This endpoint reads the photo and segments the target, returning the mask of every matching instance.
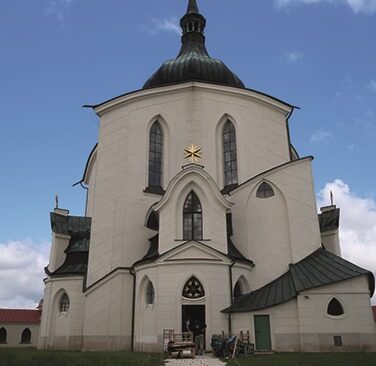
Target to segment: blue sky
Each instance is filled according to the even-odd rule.
[[[59,195],[60,206],[71,210],[72,214],[83,215],[85,194],[80,187],[72,188],[72,184],[81,179],[86,160],[97,139],[98,120],[91,110],[80,107],[85,104],[93,104],[139,88],[164,60],[175,57],[179,51],[180,41],[178,21],[186,9],[187,0],[139,1],[96,0],[2,0],[0,4],[0,103],[1,107],[0,137],[1,174],[0,187],[0,260],[23,252],[22,247],[35,254],[42,263],[46,255],[50,238],[49,213],[53,208],[55,194]],[[345,242],[349,258],[362,261],[359,251],[376,250],[376,170],[373,160],[376,154],[376,48],[374,39],[376,32],[376,0],[235,0],[198,0],[200,9],[207,19],[207,47],[211,56],[222,59],[243,81],[247,87],[261,91],[301,107],[290,120],[292,141],[301,156],[314,155],[314,175],[319,204],[328,204],[330,188],[334,191],[338,205],[348,205],[346,214],[343,206]]]

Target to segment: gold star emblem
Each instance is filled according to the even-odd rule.
[[[193,163],[197,162],[200,158],[201,160],[201,148],[193,144],[188,147],[184,149],[185,154],[185,158],[186,160],[190,160]]]

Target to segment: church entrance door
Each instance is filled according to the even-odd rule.
[[[205,305],[182,305],[182,332],[192,331],[194,335],[194,339],[200,334],[202,330],[206,323],[205,314]],[[187,323],[188,325],[189,329],[187,329]]]
[[[254,315],[254,324],[255,334],[256,346],[256,350],[271,350],[271,340],[270,323],[270,319],[269,315]]]

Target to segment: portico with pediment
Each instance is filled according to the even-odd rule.
[[[173,329],[177,332],[187,331],[184,325],[188,319],[193,324],[197,315],[189,315],[183,311],[197,306],[204,310],[204,316],[207,326],[206,344],[210,344],[211,334],[220,334],[223,330],[228,328],[228,316],[220,312],[229,302],[231,295],[231,287],[229,273],[230,266],[234,265],[233,259],[205,244],[194,241],[188,241],[162,254],[158,259],[151,262],[146,261],[136,266],[136,277],[141,280],[136,282],[136,288],[140,290],[136,297],[136,327],[138,331],[135,336],[137,349],[145,351],[155,350],[155,344],[162,344],[161,332],[152,333],[152,329]],[[144,303],[145,292],[142,284],[146,279],[154,284],[155,292],[155,300],[152,305]],[[246,277],[250,276],[252,264],[240,264],[234,268],[234,272],[240,273]]]

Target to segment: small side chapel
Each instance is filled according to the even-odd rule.
[[[101,120],[98,142],[89,156],[81,182],[88,190],[85,217],[71,216],[68,210],[57,208],[51,214],[52,241],[50,261],[46,269],[44,300],[38,345],[39,349],[157,351],[162,349],[164,328],[184,332],[188,320],[207,325],[205,339],[208,349],[212,334],[248,332],[257,350],[324,352],[331,351],[376,351],[376,332],[370,301],[375,285],[372,273],[342,259],[338,235],[340,212],[334,205],[325,207],[317,214],[310,156],[300,157],[291,144],[288,121],[294,110],[294,106],[276,98],[248,88],[223,62],[209,56],[205,43],[206,18],[199,11],[196,0],[189,0],[187,11],[181,20],[182,44],[177,58],[167,61],[147,80],[142,89],[119,96],[92,107]]]

